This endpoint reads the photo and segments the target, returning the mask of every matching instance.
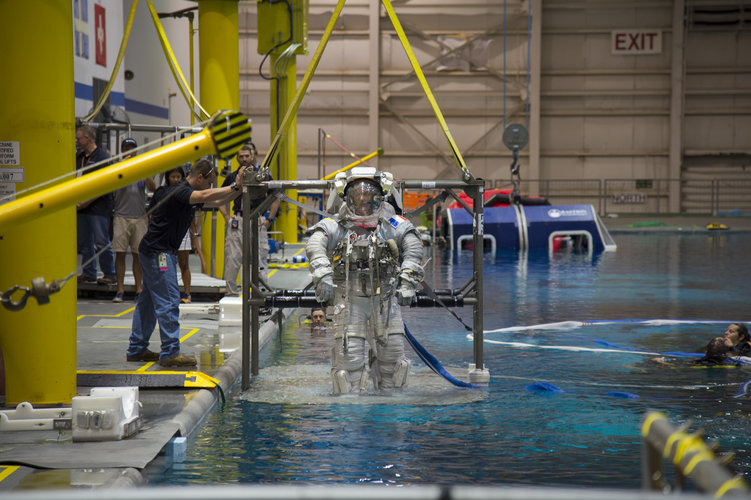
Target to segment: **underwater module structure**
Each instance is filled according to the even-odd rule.
[[[510,250],[547,250],[551,253],[558,251],[572,250],[590,254],[597,254],[616,250],[617,246],[607,229],[591,205],[529,205],[515,204],[508,206],[485,207],[484,212],[484,223],[483,232],[484,250],[492,252]],[[445,211],[441,226],[441,231],[450,249],[470,249],[473,241],[473,215],[462,208],[450,208]]]

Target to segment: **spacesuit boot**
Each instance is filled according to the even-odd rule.
[[[346,348],[341,338],[336,339],[337,345],[332,348],[332,367],[331,371],[333,394],[344,394],[354,392],[362,392],[367,390],[369,376],[366,364],[367,356],[367,344],[364,338],[356,337],[349,337]]]
[[[411,363],[404,354],[404,336],[400,333],[393,333],[388,336],[387,345],[378,345],[376,358],[372,365],[374,384],[377,390],[392,389],[398,389],[406,385]]]

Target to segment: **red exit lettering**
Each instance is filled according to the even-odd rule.
[[[620,31],[614,31],[611,33],[612,45],[612,54],[653,54],[661,52],[661,31],[629,30],[624,30]]]

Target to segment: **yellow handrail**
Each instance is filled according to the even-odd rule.
[[[383,149],[379,147],[376,151],[364,157],[357,160],[346,166],[323,177],[322,180],[330,180],[334,178],[338,173],[346,171],[371,159],[377,156],[383,156]]]

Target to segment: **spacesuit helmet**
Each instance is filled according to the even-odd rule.
[[[370,217],[378,215],[385,199],[393,183],[393,177],[390,173],[377,171],[374,167],[355,167],[347,172],[338,174],[335,182],[337,190],[344,200],[351,214],[356,217]]]
[[[345,192],[345,202],[355,216],[371,216],[380,210],[383,202],[383,196],[380,186],[368,179],[359,179],[349,184]]]

